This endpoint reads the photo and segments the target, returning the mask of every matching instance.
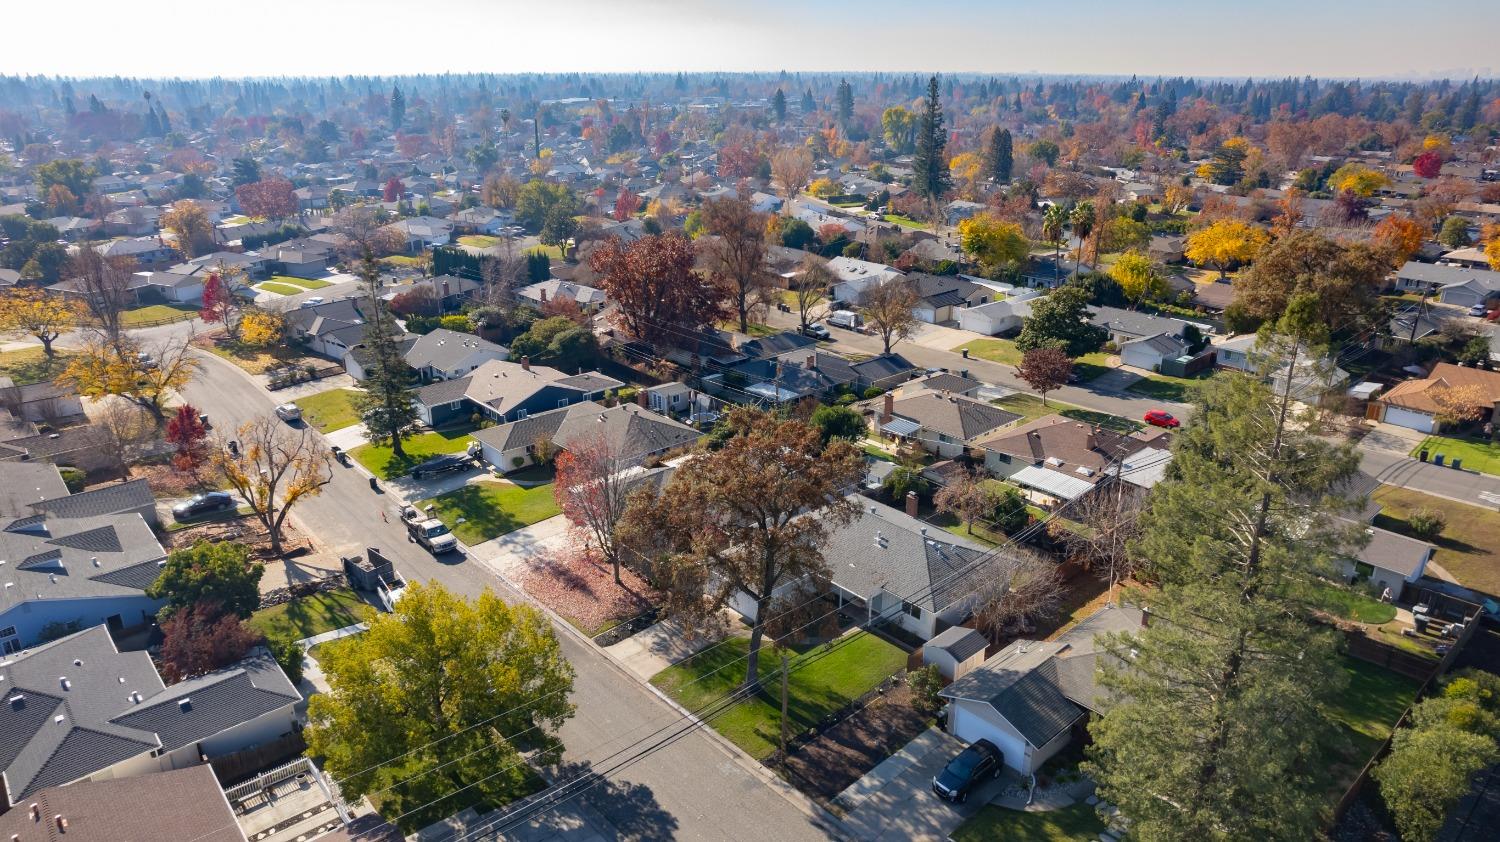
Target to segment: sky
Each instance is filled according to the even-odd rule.
[[[7,37],[0,51],[0,75],[187,77],[499,72],[862,71],[1230,77],[1303,75],[1344,78],[1470,77],[1500,75],[1500,0],[1017,0],[445,0],[265,0],[229,5],[198,0],[28,0],[0,4]]]

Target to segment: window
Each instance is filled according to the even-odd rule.
[[[0,638],[7,637],[13,637],[17,635],[17,629],[13,626],[0,629]]]
[[[4,654],[13,654],[21,650],[21,646],[18,638],[10,638],[3,641],[3,644],[0,644]]]
[[[902,612],[915,619],[921,619],[921,609],[914,604],[903,600],[902,603]]]
[[[559,400],[557,404],[558,408],[562,408],[567,406],[569,402],[568,399],[564,398]]]
[[[528,411],[524,409],[518,409],[515,413],[515,420],[519,421],[524,419],[528,416]]]
[[[1010,464],[1012,460],[1010,454],[995,452],[993,454],[998,461],[1003,464]]]

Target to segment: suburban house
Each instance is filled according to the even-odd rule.
[[[960,677],[939,693],[950,701],[946,729],[966,744],[985,738],[1003,753],[1005,765],[1023,775],[1030,775],[1081,732],[1088,715],[1100,712],[1105,693],[1096,680],[1100,658],[1108,657],[1099,645],[1098,636],[1109,633],[1127,633],[1144,625],[1147,616],[1139,609],[1122,606],[1105,606],[1052,641],[1017,640]]]
[[[1314,399],[1349,381],[1349,373],[1337,367],[1331,355],[1314,360],[1305,357],[1297,364],[1295,372],[1291,372],[1292,381],[1291,388],[1293,396],[1303,400]],[[1215,357],[1214,362],[1216,366],[1249,373],[1259,373],[1266,361],[1258,351],[1258,334],[1245,334],[1240,336],[1214,343],[1212,347]],[[1285,388],[1289,370],[1289,365],[1283,365],[1270,373],[1268,380],[1276,390]]]
[[[1153,234],[1149,243],[1147,256],[1153,261],[1165,264],[1175,264],[1183,262],[1186,239],[1185,235]]]
[[[1177,334],[1164,332],[1127,341],[1118,345],[1119,356],[1123,365],[1131,366],[1149,371],[1161,371],[1164,362],[1180,360],[1191,357],[1189,343]]]
[[[933,275],[924,273],[911,273],[908,278],[919,299],[912,312],[918,320],[931,324],[952,323],[964,308],[990,302],[997,294],[992,290],[958,277]]]
[[[988,207],[982,203],[963,200],[954,200],[947,203],[944,208],[944,216],[946,225],[950,228],[956,227],[962,221],[970,218]]]
[[[519,420],[476,431],[473,438],[480,443],[482,458],[502,471],[518,469],[534,462],[537,445],[544,442],[562,450],[593,440],[603,442],[619,461],[621,468],[637,466],[650,457],[696,442],[703,434],[691,427],[633,404],[623,404],[607,408],[593,401],[581,401],[565,407],[525,416]]]
[[[883,616],[924,641],[968,617],[975,606],[971,588],[961,586],[962,572],[972,569],[988,550],[960,536],[931,526],[908,514],[858,495],[850,497],[861,508],[852,523],[832,531],[822,552],[830,572],[831,592],[842,611],[862,613],[868,620]],[[730,606],[747,619],[755,619],[757,607],[742,591],[731,598]],[[801,583],[793,582],[778,589],[778,597],[795,592]]]
[[[1465,307],[1476,305],[1500,296],[1500,272],[1455,265],[1432,264],[1409,261],[1396,271],[1395,282],[1397,290],[1433,294],[1442,303]]]
[[[1438,363],[1426,378],[1409,380],[1397,384],[1371,403],[1376,409],[1371,410],[1377,420],[1426,433],[1436,432],[1443,426],[1437,418],[1441,410],[1433,395],[1454,387],[1475,387],[1483,393],[1490,406],[1482,420],[1494,418],[1494,407],[1500,400],[1500,372],[1464,367],[1449,363]]]
[[[1106,306],[1091,307],[1093,314],[1089,320],[1093,325],[1105,328],[1109,333],[1109,340],[1119,346],[1137,340],[1164,335],[1181,337],[1188,324],[1184,320]]]
[[[169,771],[119,779],[76,782],[70,785],[48,787],[34,791],[26,799],[27,809],[14,809],[0,816],[0,838],[14,840],[51,839],[64,832],[69,842],[114,842],[118,840],[191,840],[195,842],[245,842],[245,836],[210,764],[202,764]]]
[[[414,254],[419,253],[427,249],[448,244],[452,237],[453,224],[447,220],[429,216],[421,216],[402,219],[387,226],[388,229],[394,231],[401,237],[407,251]]]
[[[355,298],[344,298],[285,311],[285,325],[289,338],[305,343],[309,351],[341,362],[348,352],[363,341],[365,330],[364,318]]]
[[[1164,451],[1166,433],[1159,431],[1127,435],[1099,428],[1057,415],[1050,415],[982,439],[976,445],[984,454],[984,465],[989,472],[1024,488],[1033,501],[1049,506],[1077,499],[1085,495],[1112,473],[1115,462],[1151,444]]]
[[[1391,602],[1400,599],[1406,584],[1415,582],[1423,576],[1436,548],[1430,543],[1368,525],[1365,529],[1369,541],[1352,556],[1340,560],[1340,571],[1345,580],[1354,583],[1367,583],[1377,594],[1389,589]]]
[[[504,215],[491,208],[480,206],[459,211],[451,217],[451,221],[458,230],[466,232],[487,235],[498,235],[511,221],[511,217],[508,213]]]
[[[474,335],[438,327],[427,334],[417,337],[405,354],[405,362],[415,371],[423,382],[455,379],[468,374],[489,360],[506,360],[510,354],[507,348]]]
[[[176,258],[176,251],[154,235],[140,238],[114,240],[93,246],[103,257],[127,257],[135,259],[140,264],[150,266],[164,264]]]
[[[442,311],[449,312],[459,309],[465,300],[471,298],[483,288],[482,281],[446,274],[417,280],[411,284],[387,288],[384,298],[389,299],[400,294],[420,289],[430,290],[430,294],[438,303]]]
[[[857,303],[861,294],[867,289],[890,280],[903,277],[903,273],[893,267],[883,264],[842,256],[831,259],[828,263],[828,268],[838,279],[831,287],[830,293],[832,301]]]
[[[9,375],[0,375],[0,407],[16,417],[33,422],[54,422],[61,419],[84,415],[81,402],[76,390],[68,386],[60,386],[54,380],[21,385],[16,385]]]
[[[273,270],[295,277],[312,279],[321,277],[336,260],[336,255],[332,246],[327,243],[307,238],[298,238],[267,247],[263,253],[271,259]]]
[[[518,295],[540,306],[560,299],[573,300],[584,313],[594,313],[604,306],[607,300],[606,294],[601,290],[585,285],[553,278],[523,287],[516,291]]]
[[[976,444],[987,434],[1018,421],[1022,416],[1004,410],[988,403],[960,395],[925,390],[909,396],[883,395],[880,409],[875,418],[876,426],[881,433],[897,438],[913,440],[925,449],[945,459],[963,454],[968,446]]]
[[[848,389],[858,394],[870,388],[889,389],[909,379],[916,368],[900,354],[885,354],[855,363],[838,355],[810,348],[803,348],[771,357],[746,360],[735,365],[726,372],[716,373],[703,378],[706,388],[711,391],[718,387],[765,402],[782,403],[809,397],[830,396],[841,389]],[[755,349],[758,343],[775,337],[743,344]]]
[[[960,309],[955,313],[959,328],[990,336],[1019,331],[1022,326],[1023,320],[1031,315],[1031,304],[1035,296],[1011,296],[966,308]]]
[[[241,661],[216,672],[165,686],[149,655],[144,651],[119,652],[105,626],[95,626],[22,653],[6,662],[0,688],[6,698],[4,713],[7,727],[0,729],[0,764],[9,805],[16,807],[41,789],[84,781],[117,779],[184,768],[268,742],[295,730],[294,706],[302,697],[264,647],[258,647]]]
[[[417,391],[417,410],[424,423],[434,427],[443,426],[479,413],[499,423],[521,420],[527,416],[603,397],[606,392],[622,387],[622,382],[591,372],[569,375],[547,366],[533,365],[526,358],[518,362],[503,360],[488,360],[465,376],[428,385]]]

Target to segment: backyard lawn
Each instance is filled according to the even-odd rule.
[[[1342,664],[1349,681],[1348,688],[1338,695],[1332,714],[1340,723],[1353,744],[1347,754],[1334,764],[1340,795],[1391,732],[1400,716],[1413,701],[1421,683],[1374,664],[1351,657],[1344,657]]]
[[[509,482],[486,481],[467,485],[459,489],[419,503],[418,508],[425,510],[429,504],[433,506],[432,514],[446,524],[460,541],[471,546],[560,514],[554,497],[552,484],[547,484],[524,488]]]
[[[1425,439],[1410,453],[1415,458],[1421,450],[1425,450],[1434,455],[1440,453],[1444,455],[1447,462],[1451,463],[1454,458],[1462,459],[1462,467],[1488,474],[1500,475],[1500,442],[1476,437],[1430,436]]]
[[[0,376],[11,378],[16,386],[27,385],[51,380],[63,372],[72,356],[59,349],[54,358],[48,359],[40,346],[36,347],[0,352]]]
[[[423,433],[409,437],[403,443],[405,459],[397,459],[389,445],[371,443],[360,446],[350,451],[350,456],[373,473],[384,479],[392,479],[405,475],[410,468],[434,456],[463,452],[469,444],[471,431],[467,426],[453,430]]]
[[[499,237],[475,234],[461,236],[457,239],[459,244],[473,248],[487,249],[497,245],[502,241]]]
[[[1059,810],[1040,812],[1025,812],[987,805],[957,829],[950,837],[954,842],[1068,842],[1097,839],[1107,826],[1092,807],[1083,802],[1079,802]]]
[[[793,654],[789,676],[789,734],[804,730],[875,687],[906,664],[906,652],[872,634],[862,634],[853,639],[840,641],[831,653],[819,645]],[[744,679],[749,639],[737,637],[658,673],[651,682],[689,710],[696,710],[738,687]],[[753,756],[764,759],[778,747],[780,730],[779,657],[768,645],[759,651],[759,669],[766,689],[712,718],[710,724],[720,733]]]
[[[990,402],[1008,411],[1019,414],[1023,418],[1016,424],[1021,425],[1045,416],[1056,414],[1082,422],[1126,433],[1142,430],[1145,425],[1135,420],[1096,411],[1083,409],[1072,405],[1054,400],[1048,400],[1044,406],[1041,398],[1031,394],[1016,393],[1005,397],[996,399]]]
[[[1394,605],[1382,602],[1359,590],[1335,583],[1320,580],[1314,583],[1307,594],[1313,606],[1337,617],[1365,624],[1380,625],[1390,622],[1396,617],[1396,609]]]
[[[255,285],[255,289],[262,291],[284,296],[299,294],[305,290],[301,288],[290,284],[273,282],[268,281]]]
[[[546,254],[553,262],[561,262],[564,258],[561,248],[555,245],[537,245],[527,250],[527,253],[534,254]]]
[[[302,409],[304,420],[324,434],[359,423],[360,417],[353,400],[361,393],[357,390],[344,388],[331,390],[297,399],[293,402]]]
[[[297,598],[289,602],[255,612],[248,621],[249,626],[268,637],[288,637],[300,639],[366,621],[375,614],[375,609],[363,601],[352,589],[339,589]]]
[[[1388,485],[1382,485],[1370,496],[1384,508],[1374,521],[1375,526],[1404,534],[1411,534],[1406,522],[1413,510],[1424,508],[1440,511],[1446,518],[1447,525],[1444,531],[1433,543],[1437,548],[1432,561],[1450,573],[1463,585],[1490,593],[1500,593],[1500,514],[1495,511]]]
[[[124,311],[121,315],[121,325],[127,328],[169,322],[189,320],[197,317],[200,311],[198,307],[176,304],[152,304]]]

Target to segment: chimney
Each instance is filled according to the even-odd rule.
[[[894,412],[894,396],[890,393],[884,394],[882,413],[879,420],[882,425],[888,423],[892,420]]]
[[[1149,609],[1143,606],[1141,610],[1141,619],[1140,624],[1143,629],[1149,627]]]
[[[530,365],[530,361],[529,356],[522,356],[520,363],[523,370],[528,372],[531,370]]]
[[[642,408],[648,408],[648,393],[643,389],[636,392],[636,403]]]
[[[59,833],[66,833],[69,824],[67,819],[60,813],[54,816],[54,820]]]
[[[805,364],[806,369],[813,371],[817,371],[816,357],[814,354],[810,354],[806,357]]]
[[[916,518],[918,516],[919,500],[918,496],[915,491],[908,491],[905,498],[905,513],[910,517]]]
[[[1097,436],[1098,428],[1090,426],[1086,438],[1086,448],[1090,450],[1096,449],[1098,442]]]

